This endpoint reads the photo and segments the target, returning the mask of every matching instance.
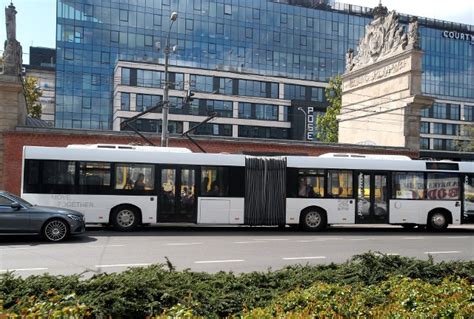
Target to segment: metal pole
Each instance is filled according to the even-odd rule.
[[[305,122],[304,127],[304,139],[302,140],[307,141],[307,114],[302,107],[298,107],[298,110],[304,113],[304,121],[305,119],[304,124]]]
[[[165,69],[164,73],[165,80],[163,96],[163,109],[162,130],[161,147],[168,147],[168,124],[169,102],[169,84],[168,71],[169,49],[169,43],[168,40],[164,49],[165,59]]]
[[[164,73],[165,80],[163,96],[163,109],[162,113],[163,115],[162,124],[162,128],[161,147],[168,147],[168,124],[169,102],[169,74],[168,69],[170,49],[170,39],[171,29],[174,22],[177,18],[177,12],[173,12],[170,18],[171,22],[169,28],[166,40],[166,44],[164,49],[165,59],[165,69]]]

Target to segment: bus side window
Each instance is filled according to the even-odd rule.
[[[201,185],[200,194],[201,196],[218,197],[224,197],[229,196],[229,182],[230,184],[229,175],[229,168],[225,167],[202,167],[201,172]]]
[[[351,171],[328,171],[327,186],[327,192],[329,197],[340,198],[352,198],[353,194],[353,175]]]
[[[474,213],[474,175],[467,175],[465,176],[464,185],[464,211]]]
[[[135,191],[136,192],[154,190],[155,186],[155,169],[154,165],[136,164],[116,164],[115,173],[115,190],[123,190],[131,192]]]

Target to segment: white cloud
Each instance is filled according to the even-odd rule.
[[[400,13],[424,17],[450,21],[474,25],[474,2],[471,0],[452,0],[448,2],[446,1],[420,0],[382,0],[382,5],[386,6],[389,11],[394,10]],[[335,0],[339,2],[351,4],[372,8],[379,4],[379,0]]]

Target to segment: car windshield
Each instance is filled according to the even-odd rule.
[[[16,202],[24,206],[29,207],[33,206],[32,204],[21,198],[17,196],[10,193],[9,193],[6,195]]]

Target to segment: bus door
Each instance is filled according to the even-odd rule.
[[[159,177],[160,185],[158,197],[158,203],[157,222],[175,222],[196,223],[197,219],[197,213],[196,204],[197,200],[196,191],[196,168],[183,166],[181,167],[174,166],[172,167],[161,167],[159,171]]]
[[[357,190],[356,223],[388,223],[389,219],[388,204],[388,173],[370,172],[358,172],[357,184],[358,182]]]

